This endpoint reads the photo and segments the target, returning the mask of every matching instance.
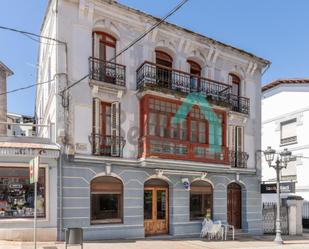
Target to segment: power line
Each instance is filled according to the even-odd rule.
[[[155,24],[142,34],[133,41],[123,49],[119,52],[111,59],[108,61],[106,62],[108,63],[112,62],[114,60],[119,56],[129,49],[134,45],[141,40],[147,35],[151,32],[157,27],[161,24],[169,17],[172,15],[182,7],[188,0],[183,0],[178,4],[161,19]],[[68,90],[74,86],[78,84],[90,75],[90,73],[87,74],[80,79],[75,82],[66,88],[61,91],[62,93]]]
[[[0,93],[0,97],[2,95],[4,95],[15,92],[28,89],[31,88],[35,86],[41,85],[53,82],[56,79],[54,79],[47,81],[33,84],[23,87],[19,88],[9,91],[2,93]]]
[[[36,34],[31,32],[20,30],[8,27],[2,26],[0,26],[0,29],[7,30],[7,31],[16,32],[24,35],[30,37],[28,36],[33,36],[39,38],[45,39],[57,42],[58,43],[65,44],[66,46],[66,43],[62,41],[58,40],[57,39],[45,36]]]

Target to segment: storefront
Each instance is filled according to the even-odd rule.
[[[24,167],[0,167],[0,219],[4,219],[33,218],[34,210],[34,185],[29,183],[29,169]],[[37,204],[37,217],[42,218],[46,218],[46,210],[45,206],[46,200],[46,172],[45,168],[40,168],[39,173],[38,183]]]
[[[244,172],[236,174],[227,169],[226,172],[208,172],[184,170],[179,163],[179,169],[161,170],[157,168],[137,167],[133,165],[122,165],[113,164],[106,166],[96,163],[72,161],[66,162],[63,168],[63,176],[62,215],[62,229],[70,227],[82,227],[84,231],[84,236],[86,240],[142,238],[155,235],[189,236],[198,236],[201,230],[201,223],[205,217],[226,222],[251,234],[262,234],[261,196],[259,192],[259,182],[257,176],[253,173]],[[170,164],[162,163],[157,166],[168,168]],[[184,180],[188,181],[188,186]]]

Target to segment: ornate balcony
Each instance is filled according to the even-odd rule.
[[[210,163],[224,164],[228,164],[228,149],[223,146],[203,144],[198,144],[200,143],[193,144],[189,141],[178,140],[151,136],[147,136],[139,139],[139,157],[161,158],[168,159],[183,160],[196,161]]]
[[[99,58],[90,57],[89,60],[89,65],[90,79],[93,80],[100,82],[107,83],[115,85],[124,87],[126,84],[126,67],[123,65],[98,59]]]
[[[97,134],[92,134],[89,136],[89,140],[92,146],[92,149],[93,155],[104,156],[121,157],[123,152],[123,146],[124,148],[126,142],[122,136],[103,135]]]
[[[204,95],[207,99],[209,101],[219,105],[230,107],[234,111],[249,114],[249,110],[250,102],[248,98],[232,95],[232,89],[231,85],[206,78],[201,77],[188,73],[159,65],[145,61],[137,70],[137,89],[148,89],[161,90],[163,88],[173,93],[181,93],[185,95],[194,92],[198,92]]]
[[[230,162],[231,167],[238,168],[247,168],[247,161],[249,157],[249,156],[246,152],[242,152],[230,150],[229,152],[229,156]]]

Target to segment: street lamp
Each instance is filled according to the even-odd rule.
[[[269,167],[273,167],[276,171],[276,182],[277,204],[276,225],[276,236],[274,240],[275,242],[279,244],[283,244],[283,241],[281,235],[281,228],[280,207],[280,173],[281,169],[286,168],[288,163],[288,162],[292,161],[292,153],[285,148],[284,151],[280,152],[281,153],[276,153],[276,151],[269,146],[264,152],[264,155]],[[276,164],[272,164],[273,161],[275,157],[276,154],[277,156],[275,163]]]

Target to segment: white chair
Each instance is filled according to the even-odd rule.
[[[206,237],[209,239],[220,239],[220,237],[223,241],[224,235],[224,229],[220,221],[213,222],[212,220],[205,218],[202,224],[202,228],[200,236],[203,238]]]

